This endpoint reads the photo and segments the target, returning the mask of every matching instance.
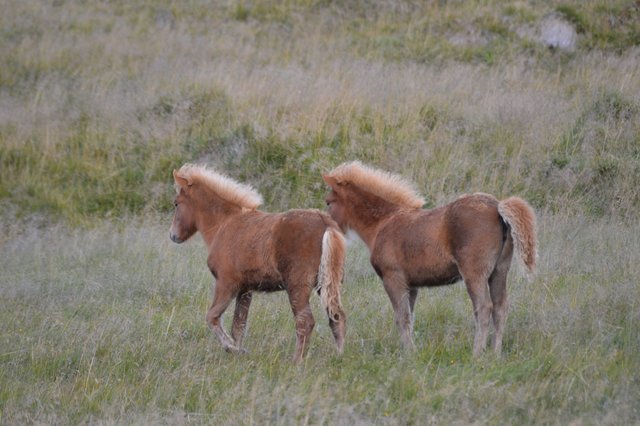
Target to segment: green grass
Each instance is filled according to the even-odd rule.
[[[640,61],[638,8],[628,1],[360,1],[290,0],[85,2],[24,0],[5,5],[0,16],[0,315],[0,423],[413,424],[419,423],[630,424],[640,422],[638,306],[640,139]],[[172,246],[167,237],[173,193],[171,171],[186,162],[206,163],[257,188],[265,197],[265,211],[324,206],[321,173],[354,158],[400,174],[417,183],[430,208],[474,191],[490,192],[501,198],[516,194],[532,202],[540,218],[540,270],[531,283],[511,272],[512,307],[501,361],[490,355],[472,361],[470,354],[473,326],[470,303],[463,285],[421,291],[418,302],[415,354],[401,352],[389,303],[360,246],[350,251],[343,300],[349,318],[346,354],[337,358],[326,322],[315,299],[317,325],[306,364],[296,368],[289,363],[294,343],[293,320],[284,294],[258,295],[252,305],[246,357],[224,353],[203,322],[212,289],[201,242]],[[539,22],[551,13],[573,23],[579,34],[574,52],[552,51],[534,41]]]
[[[640,337],[637,330],[639,293],[637,225],[631,228],[601,221],[586,221],[577,227],[573,221],[545,215],[540,219],[541,255],[538,275],[529,283],[514,269],[510,278],[511,308],[502,360],[488,354],[475,361],[471,356],[473,325],[470,303],[463,284],[420,291],[417,305],[415,339],[418,349],[412,354],[403,353],[393,323],[391,306],[361,244],[350,247],[343,300],[348,317],[348,337],[344,356],[336,356],[331,334],[316,297],[312,299],[316,325],[307,359],[299,368],[291,364],[294,342],[294,324],[285,294],[258,294],[251,306],[245,356],[226,354],[205,324],[204,316],[210,300],[212,279],[206,268],[206,254],[199,237],[180,247],[167,239],[169,216],[135,223],[107,222],[91,230],[76,230],[64,226],[7,230],[20,236],[2,245],[0,336],[0,419],[3,423],[182,422],[230,424],[367,423],[389,424],[470,422],[493,423],[633,423],[640,420],[636,402],[640,394]]]

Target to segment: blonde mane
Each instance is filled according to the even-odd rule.
[[[215,192],[218,196],[231,203],[247,209],[254,210],[263,203],[262,197],[254,188],[249,185],[240,183],[203,165],[185,164],[177,171],[178,175],[192,182],[202,184]],[[180,190],[176,183],[176,191]]]
[[[339,183],[344,182],[349,182],[368,192],[395,204],[410,208],[418,209],[424,205],[425,201],[412,184],[400,176],[367,166],[358,161],[344,163],[333,170],[327,175],[335,180]]]

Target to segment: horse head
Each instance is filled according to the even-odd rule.
[[[192,191],[193,181],[187,177],[182,175],[174,169],[173,174],[177,194],[174,200],[175,211],[170,231],[170,239],[176,243],[181,243],[189,239],[197,230],[195,213],[193,208]]]

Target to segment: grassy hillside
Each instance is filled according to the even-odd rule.
[[[530,199],[538,208],[633,218],[640,201],[635,185],[640,179],[640,119],[639,12],[636,4],[628,1],[498,2],[489,1],[439,2],[292,1],[166,2],[24,1],[7,4],[0,19],[0,199],[5,213],[86,222],[92,218],[169,209],[171,171],[186,161],[207,162],[258,187],[265,194],[267,210],[321,205],[323,189],[318,173],[354,157],[399,172],[418,182],[432,205],[463,192],[481,190],[503,196],[516,193]],[[549,49],[534,41],[539,22],[552,13],[575,24],[579,41],[573,54]]]

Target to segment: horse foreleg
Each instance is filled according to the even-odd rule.
[[[239,293],[236,297],[236,302],[232,327],[232,337],[237,347],[241,348],[243,339],[245,335],[248,314],[252,298],[252,292],[245,292],[243,293]]]
[[[412,300],[415,304],[415,296],[412,296],[403,278],[391,275],[388,275],[383,277],[383,284],[391,302],[394,310],[394,315],[395,323],[400,332],[403,347],[408,350],[413,350],[415,347],[412,337],[413,329],[412,306]]]
[[[288,294],[295,320],[296,326],[296,346],[293,361],[299,364],[302,360],[309,342],[310,336],[315,325],[315,323],[309,302],[310,290],[304,289],[308,291],[294,290],[289,290]]]
[[[234,294],[219,281],[215,286],[213,302],[206,315],[206,321],[217,337],[225,350],[236,353],[240,351],[239,350],[234,341],[223,328],[222,321],[222,315],[230,303],[234,295]]]

